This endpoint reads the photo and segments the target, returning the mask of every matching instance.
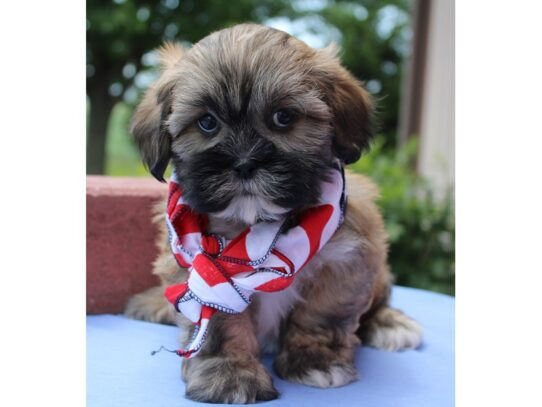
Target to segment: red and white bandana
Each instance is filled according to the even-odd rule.
[[[171,249],[179,265],[189,269],[189,277],[186,282],[168,287],[165,291],[165,295],[178,311],[198,326],[187,349],[174,351],[180,356],[190,358],[196,355],[203,345],[211,317],[217,311],[234,314],[243,312],[250,303],[251,295],[256,292],[273,292],[285,289],[293,282],[295,276],[307,263],[330,239],[343,221],[346,201],[344,174],[342,167],[330,169],[329,181],[322,181],[320,199],[318,204],[302,212],[299,217],[299,223],[283,234],[286,218],[279,221],[258,223],[246,229],[230,242],[219,235],[206,233],[208,222],[207,216],[199,214],[184,202],[181,190],[174,173],[170,182],[166,221],[169,230]]]

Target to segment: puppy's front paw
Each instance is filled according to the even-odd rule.
[[[245,358],[217,357],[199,357],[183,362],[188,364],[185,370],[185,376],[187,381],[186,396],[193,400],[202,402],[234,404],[246,404],[276,399],[279,394],[273,385],[271,376],[255,358],[249,357]]]
[[[357,380],[357,373],[355,367],[349,364],[338,361],[322,355],[317,355],[316,353],[301,350],[294,352],[284,352],[279,355],[275,362],[275,369],[280,377],[289,381],[314,387],[325,388],[343,386]]]

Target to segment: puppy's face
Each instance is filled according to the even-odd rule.
[[[134,116],[132,131],[154,176],[161,180],[168,161],[172,162],[183,190],[185,200],[197,211],[251,224],[260,220],[272,220],[283,214],[315,203],[319,195],[319,186],[335,156],[347,163],[354,162],[369,142],[370,101],[365,91],[338,62],[332,50],[316,51],[283,32],[257,25],[241,25],[209,35],[186,52],[175,46],[167,46],[160,51],[165,69],[159,81],[149,90]]]

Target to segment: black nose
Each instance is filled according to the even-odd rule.
[[[254,174],[257,167],[257,162],[253,160],[247,159],[242,159],[237,162],[234,166],[234,170],[239,177],[243,179],[247,179],[252,177]]]

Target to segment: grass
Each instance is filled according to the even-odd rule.
[[[123,102],[116,104],[112,112],[107,131],[105,174],[113,176],[147,176],[148,172],[145,168],[141,161],[139,153],[128,131],[132,109]]]

